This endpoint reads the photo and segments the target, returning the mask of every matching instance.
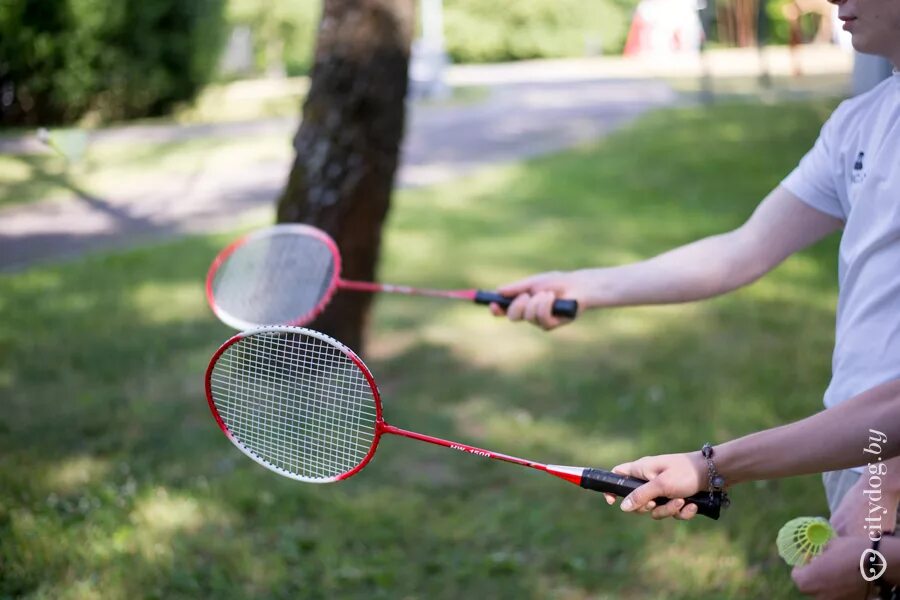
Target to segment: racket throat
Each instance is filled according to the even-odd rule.
[[[581,486],[585,469],[580,467],[565,466],[559,465],[546,465],[544,470],[550,474],[574,484]]]

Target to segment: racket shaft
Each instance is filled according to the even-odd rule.
[[[525,459],[499,453],[440,438],[406,430],[381,422],[379,427],[383,433],[389,433],[441,446],[482,457],[516,464],[544,471],[591,490],[611,493],[623,498],[647,481],[620,475],[600,469],[569,467],[554,465],[546,465]],[[716,493],[711,500],[709,494],[698,494],[687,499],[687,501],[697,505],[699,514],[715,519],[719,519],[721,507],[721,494]],[[656,505],[662,505],[668,502],[668,498],[655,498]]]
[[[380,292],[455,299],[471,299],[473,295],[473,290],[439,290],[398,285],[369,282],[354,281],[346,280],[338,280],[338,287],[345,290],[352,291],[372,293],[376,293]]]
[[[574,319],[577,315],[578,306],[577,301],[566,299],[559,299],[554,301],[552,308],[552,313],[554,316]],[[514,299],[492,292],[478,290],[475,295],[474,299],[475,303],[484,304],[496,303],[504,309],[508,308]]]
[[[586,489],[603,492],[611,493],[617,496],[624,497],[647,482],[643,480],[613,473],[605,470],[588,468],[584,470],[581,479],[580,486]],[[713,519],[718,519],[720,515],[722,499],[720,493],[716,492],[710,497],[710,493],[701,493],[687,498],[686,502],[697,505],[698,513]],[[666,504],[671,499],[663,497],[653,499],[658,506]]]

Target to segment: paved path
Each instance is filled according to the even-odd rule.
[[[672,103],[677,96],[664,84],[652,81],[613,80],[546,83],[515,83],[496,88],[487,100],[472,105],[451,107],[414,105],[408,116],[407,134],[398,181],[401,186],[430,184],[445,181],[479,167],[513,161],[569,147],[594,139],[647,109]],[[286,179],[290,164],[275,160],[246,170],[199,172],[156,182],[152,189],[124,189],[113,198],[100,198],[78,189],[78,197],[30,204],[0,211],[0,270],[16,270],[33,263],[69,257],[85,252],[187,233],[212,231],[234,226],[240,221],[272,214],[274,202]],[[253,124],[229,124],[205,131],[203,135],[232,135],[246,139],[250,135],[282,131],[288,140],[298,124],[293,120],[271,120]],[[136,132],[162,140],[164,132],[152,129]],[[173,135],[191,135],[186,130]]]
[[[423,185],[446,181],[480,167],[510,162],[571,147],[597,138],[647,110],[675,103],[678,97],[667,84],[651,77],[661,64],[598,59],[523,63],[455,68],[448,78],[453,85],[490,85],[491,91],[485,100],[461,106],[411,104],[398,182],[400,186]],[[117,247],[179,234],[219,230],[249,219],[268,219],[273,214],[274,200],[285,182],[289,167],[288,161],[270,161],[246,170],[200,171],[155,182],[152,187],[123,188],[112,197],[101,198],[77,189],[78,199],[52,200],[0,210],[0,270],[16,270],[35,263],[71,257],[88,251]],[[96,132],[93,139],[173,140],[214,135],[240,139],[281,132],[289,140],[298,126],[295,119],[271,119],[249,123],[190,126],[134,126]],[[729,69],[751,72],[755,55],[743,54],[728,57]],[[669,73],[694,76],[701,66],[695,61],[661,66]],[[0,151],[23,150],[32,140],[0,141]]]

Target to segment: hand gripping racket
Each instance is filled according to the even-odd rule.
[[[404,286],[344,280],[340,278],[341,259],[337,244],[324,232],[311,226],[299,224],[280,224],[260,230],[237,240],[220,252],[211,265],[207,275],[206,290],[208,303],[219,319],[228,325],[240,330],[270,325],[303,325],[312,321],[325,307],[338,289],[362,292],[386,292],[467,300],[482,304],[496,303],[506,309],[513,299],[495,293],[476,289],[456,290],[421,289]],[[555,300],[552,313],[562,317],[575,318],[578,306],[575,300]]]
[[[235,335],[223,344],[213,356],[206,373],[206,394],[212,414],[225,435],[245,454],[261,465],[281,475],[304,482],[325,483],[347,479],[363,468],[372,458],[383,434],[393,434],[488,458],[504,461],[540,470],[587,489],[624,496],[646,482],[599,469],[543,464],[394,427],[383,420],[381,399],[372,374],[356,354],[339,342],[321,333],[307,329],[283,326],[271,326]],[[697,505],[699,513],[715,519],[720,516],[721,494],[700,493],[687,499]],[[656,498],[657,506],[666,503],[668,498]]]

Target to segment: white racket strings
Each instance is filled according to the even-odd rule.
[[[294,476],[311,481],[333,480],[360,464],[371,450],[375,434],[377,412],[373,391],[362,371],[341,349],[322,339],[299,332],[273,331],[248,335],[227,348],[217,361],[210,376],[212,398],[218,413],[236,441],[245,449],[269,465]]]
[[[274,230],[264,235],[252,238],[233,251],[219,267],[212,282],[212,292],[216,307],[225,314],[234,316],[248,324],[281,324],[297,322],[319,306],[334,278],[335,268],[334,256],[328,244],[314,236]]]

